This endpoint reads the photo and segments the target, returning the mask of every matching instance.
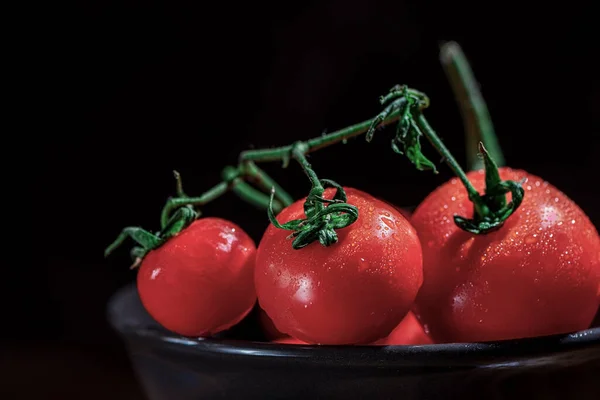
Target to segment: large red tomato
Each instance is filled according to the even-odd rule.
[[[422,259],[421,246],[414,229],[402,214],[389,205],[359,190],[347,188],[348,203],[358,207],[359,215],[357,221],[345,228],[337,230],[339,241],[327,248],[316,241],[298,250],[293,250],[289,231],[279,229],[271,224],[267,229],[258,247],[255,274],[256,289],[260,305],[267,313],[279,331],[305,342],[323,344],[349,344],[370,343],[388,335],[408,312],[422,283]],[[300,200],[283,210],[277,218],[280,223],[305,217],[303,207],[304,200]],[[334,189],[326,189],[324,197],[331,199],[334,193]]]
[[[523,171],[502,167],[499,174],[503,180],[519,181],[524,178],[525,197],[521,205],[499,230],[482,235],[470,234],[458,228],[452,219],[455,214],[471,218],[474,210],[459,179],[453,179],[435,190],[418,207],[410,220],[420,236],[424,254],[424,283],[415,303],[415,310],[435,342],[455,342],[488,341],[572,332],[589,327],[600,302],[600,238],[596,229],[581,209],[563,193],[540,178]],[[481,193],[485,185],[483,170],[467,174],[475,188]]]
[[[184,336],[208,336],[227,329],[241,321],[251,310],[256,302],[256,296],[253,277],[256,252],[255,242],[235,223],[218,218],[202,218],[195,221],[182,231],[158,248],[149,252],[142,261],[137,277],[137,286],[143,305],[152,317],[166,328]]]

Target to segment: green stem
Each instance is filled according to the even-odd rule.
[[[168,222],[172,211],[180,207],[189,205],[194,206],[200,206],[208,203],[216,199],[224,194],[228,191],[229,187],[228,182],[221,182],[198,197],[181,197],[168,199],[161,213],[161,229],[164,229]]]
[[[324,191],[324,188],[321,183],[318,177],[312,168],[305,155],[308,151],[309,146],[305,143],[301,142],[296,142],[292,147],[292,155],[299,163],[308,177],[311,183],[313,190],[317,190]]]
[[[292,204],[294,200],[283,188],[252,161],[244,161],[241,165],[246,175],[250,178],[263,190],[268,193],[275,187],[275,197],[286,207]]]
[[[231,189],[238,197],[260,209],[267,209],[270,205],[270,200],[269,196],[253,187],[242,179],[248,176],[242,168],[236,168],[229,166],[224,168],[222,175],[222,179],[229,184]],[[279,212],[282,208],[279,201],[274,205]]]
[[[487,106],[468,60],[458,43],[452,41],[443,44],[440,49],[440,60],[458,103],[461,113],[466,132],[468,165],[471,170],[483,168],[483,161],[478,155],[479,142],[482,142],[497,165],[501,166],[505,163],[503,154],[497,139],[492,121]]]
[[[480,195],[469,180],[463,170],[447,148],[425,118],[422,113],[419,113],[416,122],[423,133],[432,145],[444,159],[446,163],[452,170],[457,177],[461,180],[467,191],[469,198],[474,205],[475,213],[481,217],[487,214],[487,208]]]
[[[306,148],[305,154],[336,143],[340,142],[367,132],[375,118],[370,119],[331,133],[315,138],[309,140],[305,142]],[[264,149],[243,151],[240,155],[240,162],[248,161],[263,162],[285,160],[291,153],[295,144],[269,149]],[[385,120],[381,122],[380,126],[388,125],[398,120],[400,114],[400,110],[393,110]]]

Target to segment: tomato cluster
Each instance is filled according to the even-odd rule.
[[[600,301],[600,238],[596,229],[582,210],[562,192],[540,178],[523,171],[500,168],[501,178],[522,181],[526,194],[520,207],[498,230],[482,235],[474,235],[460,229],[453,221],[453,215],[471,216],[474,211],[465,189],[455,178],[437,188],[418,206],[412,216],[360,190],[345,187],[349,203],[357,207],[360,213],[357,222],[338,231],[338,242],[328,247],[315,242],[301,249],[293,249],[287,232],[270,224],[258,245],[236,224],[219,218],[200,218],[144,257],[137,278],[139,293],[146,310],[164,327],[185,336],[209,336],[224,331],[240,322],[254,307],[258,307],[266,338],[281,343],[342,344],[418,344],[499,340],[572,332],[590,327]],[[280,224],[303,216],[303,200],[298,200],[277,215]],[[484,187],[484,173],[478,171],[469,173],[469,178],[478,191]],[[334,190],[326,189],[323,198],[331,198]]]
[[[468,142],[477,143],[484,168],[465,173],[422,114],[430,102],[425,93],[397,84],[380,101],[384,109],[370,120],[309,140],[277,148],[248,150],[240,154],[238,167],[226,167],[221,183],[197,198],[190,198],[184,193],[177,173],[178,198],[169,200],[161,215],[161,229],[156,235],[136,227],[128,227],[107,250],[108,254],[129,235],[139,243],[131,252],[140,268],[136,279],[140,298],[147,311],[163,327],[184,336],[201,337],[214,336],[250,320],[261,327],[263,339],[290,344],[363,345],[423,345],[434,343],[494,341],[570,333],[591,327],[600,305],[600,234],[582,209],[556,187],[529,172],[498,166],[496,159],[503,159],[475,82],[457,43],[442,46],[441,59],[455,86],[467,124]],[[425,136],[457,176],[434,190],[410,213],[356,188],[343,187],[330,179],[319,179],[306,157],[309,152],[363,133],[368,142],[380,126],[398,123],[391,150],[406,157],[420,170],[437,168],[421,151],[420,138]],[[230,190],[253,204],[266,207],[270,223],[258,244],[233,222],[218,218],[199,218],[196,208]],[[253,162],[281,160],[285,166],[291,158],[299,163],[312,185],[307,197],[295,201]],[[492,143],[494,156],[487,152],[483,142]],[[280,210],[277,215],[273,209],[276,192]]]

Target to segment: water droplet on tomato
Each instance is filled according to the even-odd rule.
[[[395,233],[393,233],[392,236],[393,239],[399,242],[402,242],[402,240],[399,235],[398,235]]]
[[[394,228],[394,221],[391,219],[386,217],[383,217],[381,218],[382,222],[386,225],[385,229]]]
[[[525,239],[525,243],[528,244],[532,244],[536,242],[537,241],[536,237],[537,235],[535,234],[531,236],[529,236]]]
[[[277,275],[278,277],[282,275],[280,274],[282,274],[280,270],[278,272],[277,270]]]
[[[360,258],[358,268],[361,273],[369,268],[369,264],[364,258]]]

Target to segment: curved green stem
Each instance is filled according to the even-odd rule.
[[[229,188],[228,182],[221,182],[198,197],[185,197],[169,198],[162,210],[161,215],[161,229],[165,228],[169,220],[171,213],[176,209],[183,206],[199,206],[204,205],[212,201],[226,193]]]
[[[312,186],[313,190],[318,190],[325,191],[318,177],[312,168],[305,155],[308,151],[309,147],[308,145],[302,142],[296,142],[292,147],[292,156],[296,159],[303,169],[310,181]]]
[[[426,137],[432,145],[444,159],[446,163],[452,170],[457,177],[461,180],[467,191],[469,199],[473,202],[476,214],[482,217],[486,212],[486,208],[482,201],[480,195],[469,180],[464,171],[444,144],[423,115],[420,112],[417,117],[417,123]]]
[[[294,200],[283,188],[252,161],[244,161],[241,165],[246,175],[264,191],[269,194],[273,187],[275,190],[275,197],[281,202],[283,206],[288,206],[292,204]]]
[[[236,168],[229,166],[222,171],[222,179],[230,185],[232,191],[241,199],[260,209],[267,209],[270,205],[270,201],[269,196],[264,193],[259,191],[243,180],[247,176],[242,168]],[[275,205],[278,211],[282,209],[282,205],[278,202]]]
[[[305,142],[306,148],[305,154],[351,138],[367,132],[371,126],[375,118],[367,120],[337,131],[318,137],[309,140]],[[246,161],[263,162],[286,160],[291,153],[295,144],[267,149],[248,150],[240,153],[240,162]],[[388,125],[398,120],[400,114],[400,110],[393,110],[385,120],[380,123],[381,126]]]
[[[505,162],[501,148],[498,142],[488,108],[468,60],[458,43],[452,41],[443,44],[440,48],[440,60],[458,103],[466,131],[468,164],[470,170],[482,169],[483,161],[478,155],[479,142],[482,142],[498,166],[503,166]]]

